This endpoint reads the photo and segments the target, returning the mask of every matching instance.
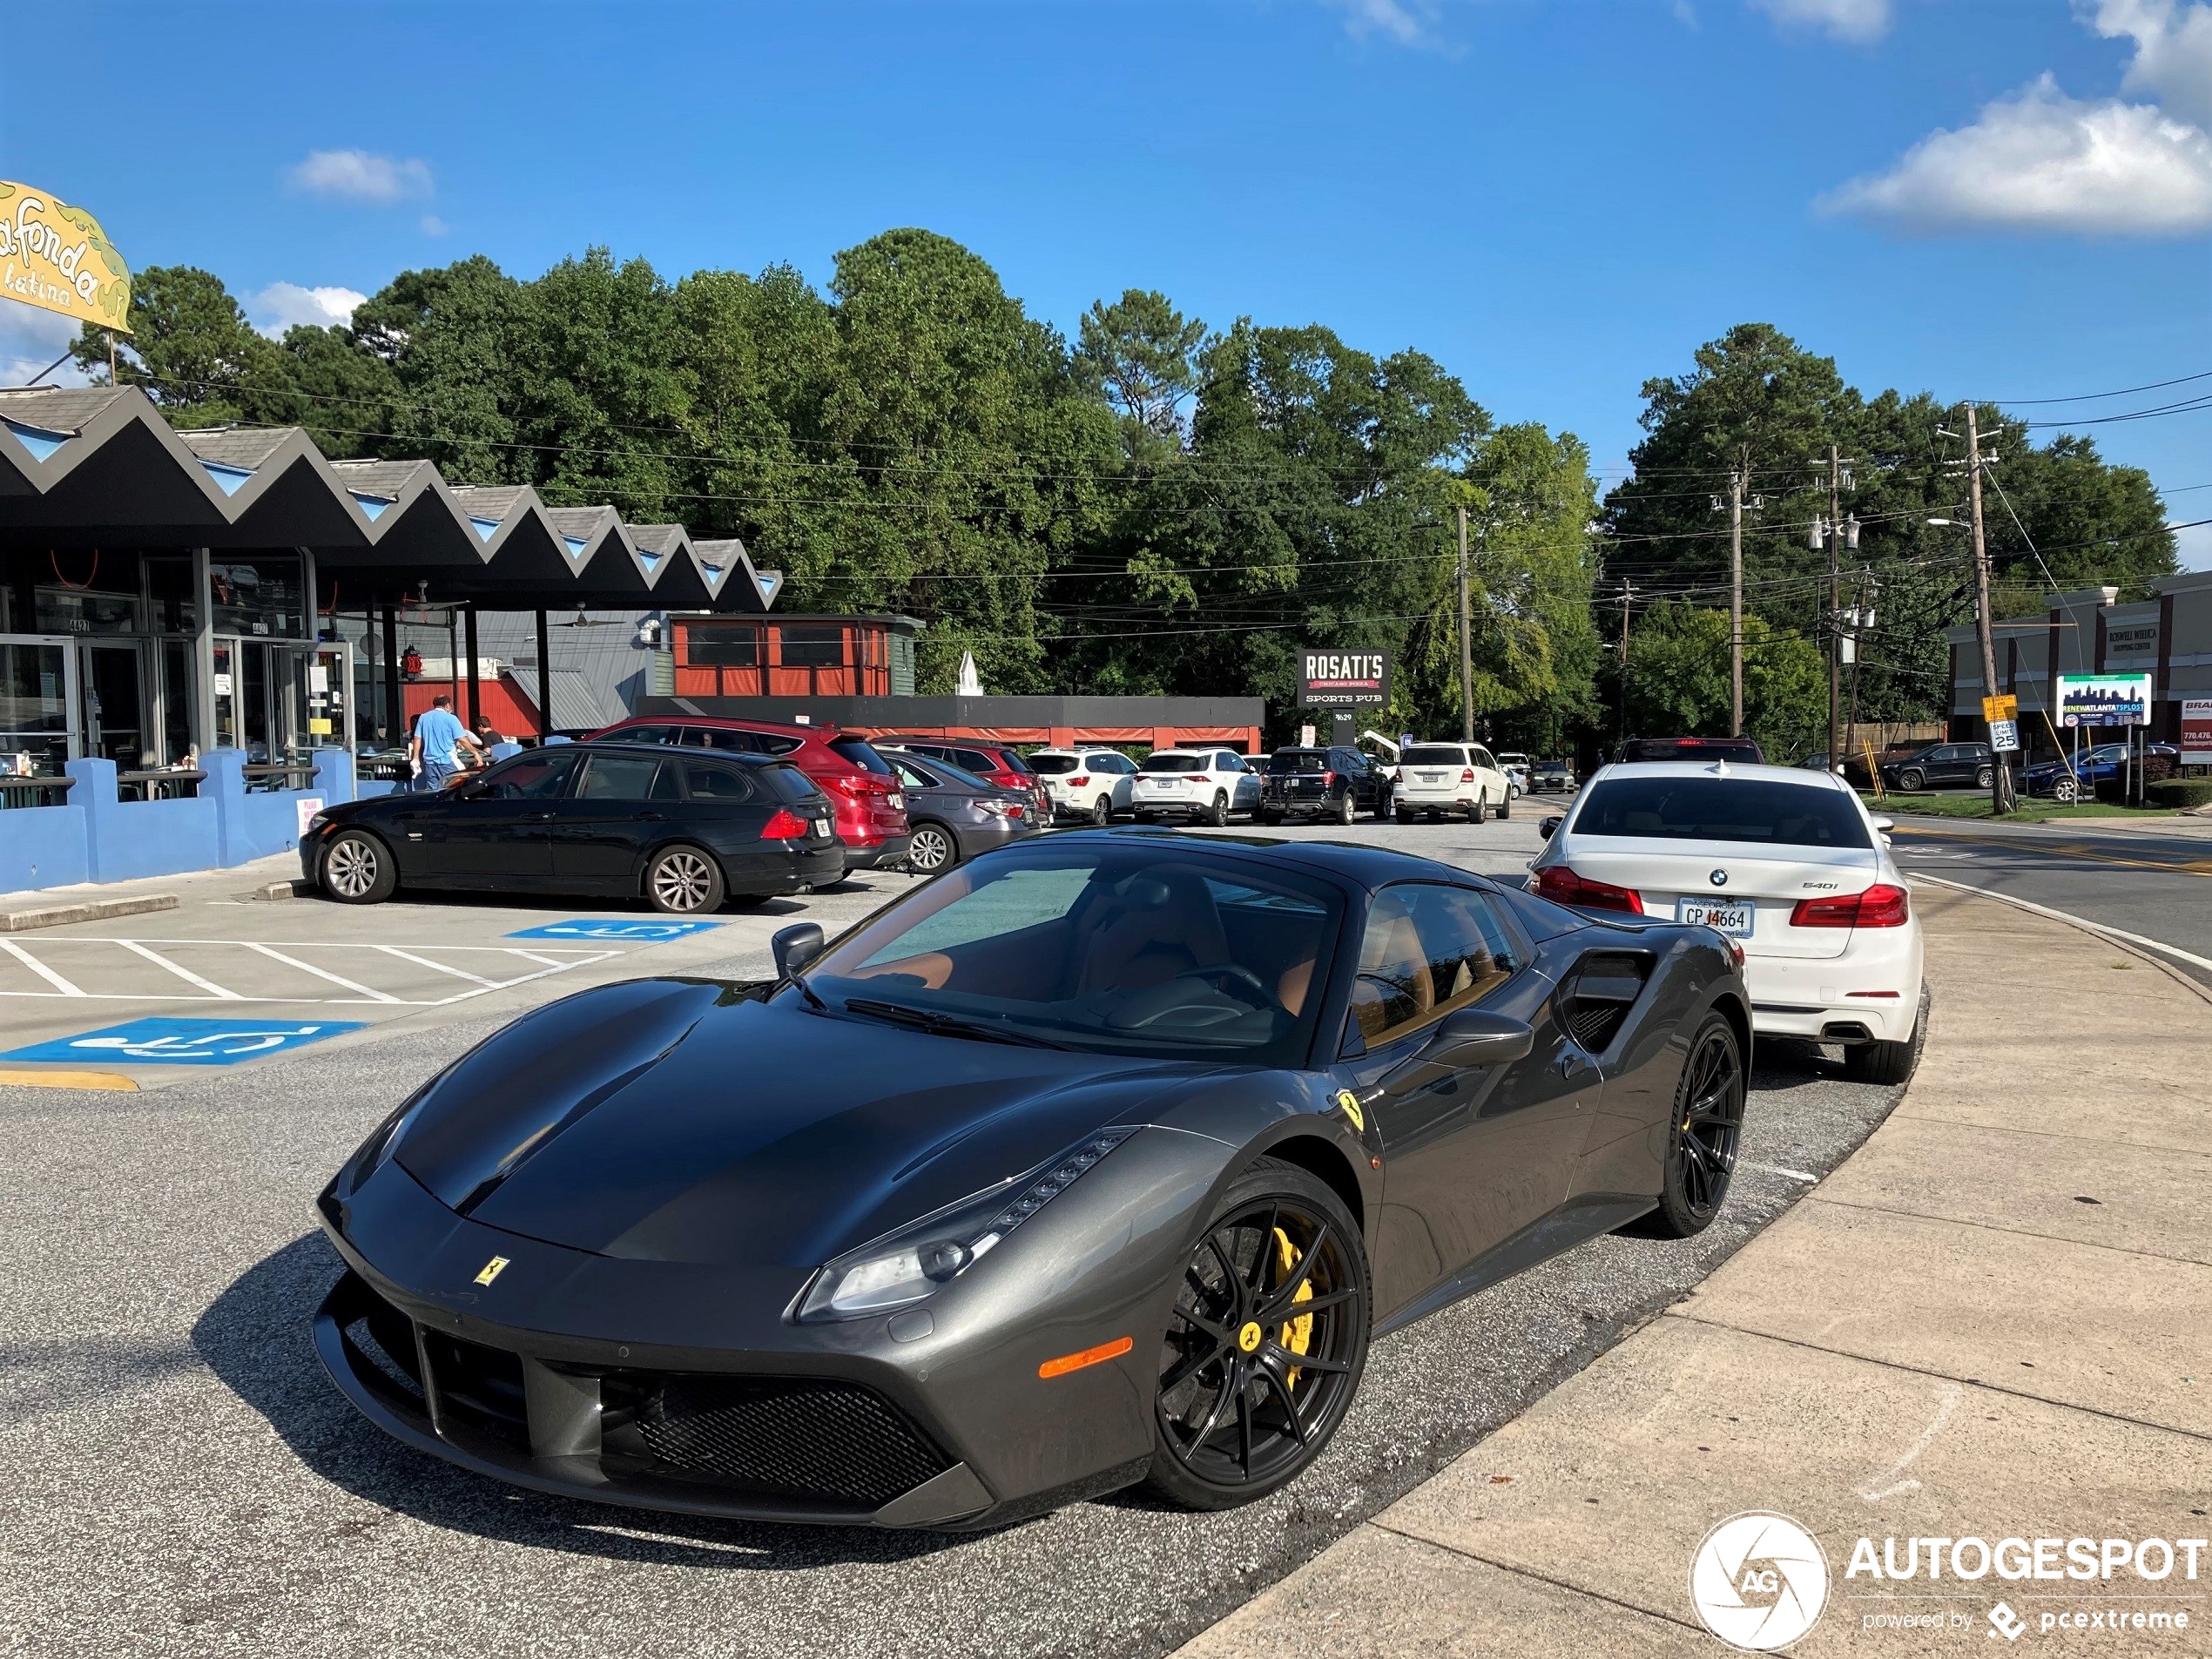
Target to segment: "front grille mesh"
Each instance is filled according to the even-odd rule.
[[[949,1461],[889,1402],[867,1388],[820,1379],[681,1375],[640,1382],[633,1421],[636,1433],[653,1462],[671,1472],[709,1476],[764,1497],[877,1507],[948,1468]],[[611,1396],[617,1386],[611,1376],[605,1385]]]

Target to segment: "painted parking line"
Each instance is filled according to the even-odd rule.
[[[341,1005],[406,1008],[443,1007],[598,963],[624,954],[619,948],[413,945],[184,939],[131,939],[78,936],[37,941],[36,949],[0,938],[0,969],[12,961],[24,972],[0,977],[0,997],[172,1003],[200,1000],[235,1004]],[[407,981],[387,988],[374,982],[380,970],[408,964]],[[181,983],[152,990],[147,968],[163,970]]]
[[[265,1056],[361,1028],[359,1022],[324,1022],[303,1023],[165,1018],[143,1019],[0,1054],[3,1060],[59,1062],[115,1061],[138,1064],[181,1064],[202,1067],[226,1066]]]
[[[134,1080],[120,1073],[74,1070],[39,1070],[0,1067],[0,1085],[63,1089],[106,1092],[138,1092],[139,1086]]]
[[[503,935],[511,939],[581,940],[646,943],[667,941],[721,927],[715,921],[656,921],[625,920],[578,919],[539,926]]]

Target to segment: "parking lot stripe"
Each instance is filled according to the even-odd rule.
[[[26,950],[11,941],[0,938],[0,949],[17,959],[43,979],[55,987],[58,994],[64,996],[83,997],[87,994],[33,956]]]
[[[0,1085],[41,1087],[120,1092],[139,1092],[139,1085],[130,1077],[116,1073],[75,1070],[43,1070],[10,1068],[0,1069]]]
[[[253,951],[304,972],[358,993],[361,996],[375,1001],[390,1004],[401,1003],[401,1000],[292,957],[269,946],[252,941],[244,941]]]
[[[488,989],[502,988],[504,982],[486,979],[449,964],[442,963],[396,947],[379,945],[373,948],[382,953],[406,960],[428,968],[469,981]]]
[[[197,974],[135,941],[119,940],[115,941],[129,951],[168,970],[178,976],[209,993],[212,997],[225,1000],[242,1000],[239,995]]]

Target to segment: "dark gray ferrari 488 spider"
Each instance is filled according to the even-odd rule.
[[[1703,1229],[1726,1197],[1743,1118],[1749,1004],[1734,948],[1707,927],[1595,919],[1451,867],[1375,848],[1109,830],[1008,846],[932,880],[827,945],[811,924],[779,934],[772,984],[648,979],[591,990],[521,1018],[431,1080],[377,1129],[321,1195],[320,1217],[347,1267],[316,1316],[318,1348],[337,1385],[375,1424],[412,1445],[491,1476],[544,1490],[673,1511],[882,1527],[985,1527],[1141,1480],[1187,1507],[1240,1505],[1292,1480],[1325,1447],[1357,1396],[1371,1339],[1595,1235],[1631,1224],[1676,1238]]]

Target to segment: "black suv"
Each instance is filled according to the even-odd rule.
[[[1379,819],[1387,815],[1392,799],[1389,776],[1357,749],[1343,746],[1288,747],[1274,751],[1266,763],[1257,818],[1263,824],[1277,824],[1293,817],[1318,815],[1348,826],[1363,807]]]
[[[1880,768],[1885,785],[1905,793],[1913,793],[1932,786],[1968,786],[1986,790],[1993,782],[1993,752],[1986,742],[1938,743],[1905,754],[1884,759]]]

